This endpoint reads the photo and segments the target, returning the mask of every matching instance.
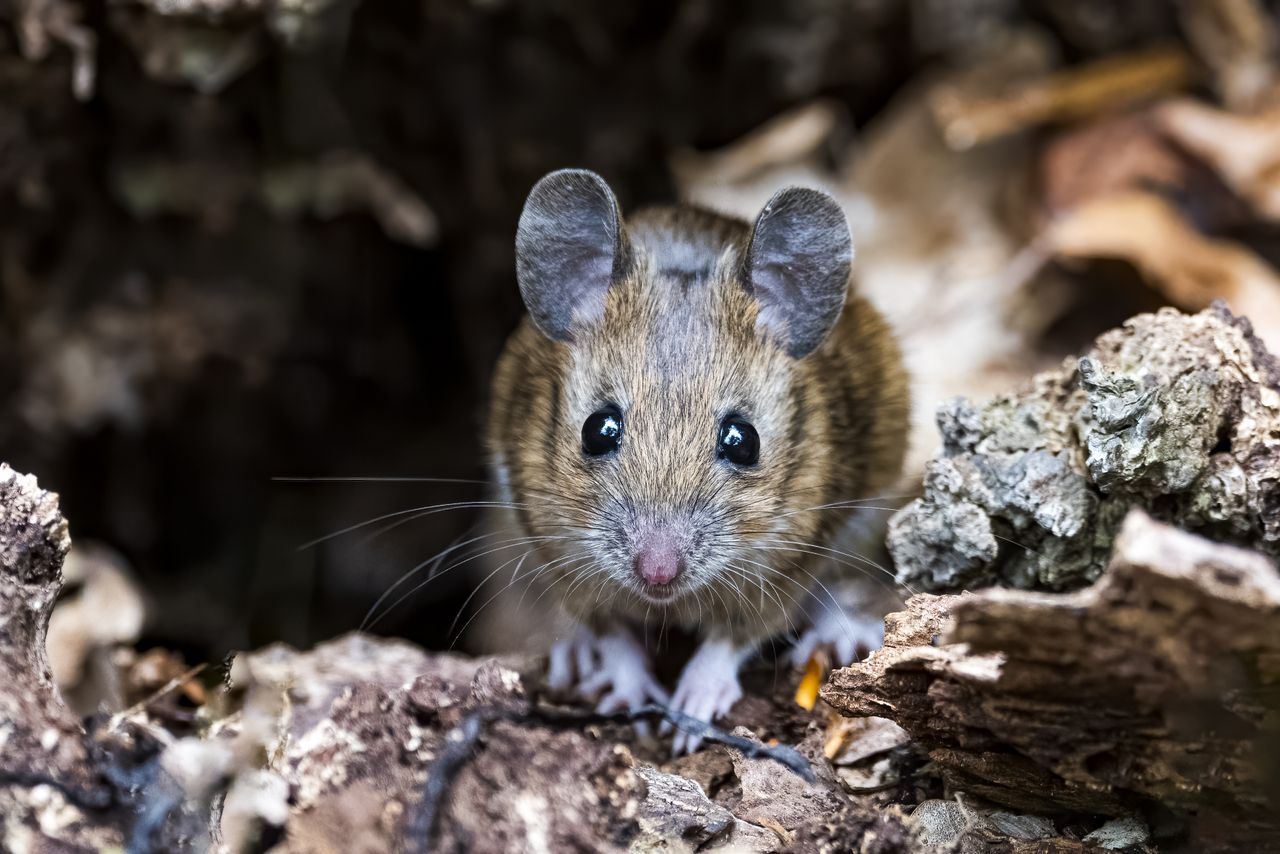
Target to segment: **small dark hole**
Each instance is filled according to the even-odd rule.
[[[1235,573],[1225,569],[1220,568],[1214,570],[1214,578],[1221,584],[1234,587],[1240,585],[1240,577]]]
[[[1092,775],[1104,781],[1110,781],[1121,769],[1121,763],[1117,756],[1111,751],[1103,751],[1085,758],[1085,769]]]

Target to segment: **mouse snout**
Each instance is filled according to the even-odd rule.
[[[646,535],[638,545],[634,561],[634,569],[643,581],[652,586],[661,587],[670,583],[685,570],[685,558],[676,537],[667,531],[657,531]]]

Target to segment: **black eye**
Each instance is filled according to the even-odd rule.
[[[623,432],[623,424],[621,412],[615,406],[608,406],[590,415],[584,423],[582,430],[583,451],[590,456],[602,456],[616,451],[620,444]]]
[[[729,416],[723,420],[720,426],[717,453],[718,457],[740,466],[754,466],[759,460],[759,439],[757,431],[750,423],[738,416]]]

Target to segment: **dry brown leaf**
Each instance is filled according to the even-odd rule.
[[[1264,260],[1238,244],[1205,236],[1189,226],[1165,200],[1151,193],[1132,191],[1101,197],[1083,204],[1054,224],[1047,233],[1049,245],[1061,256],[1080,258],[1110,258],[1128,261],[1144,275],[1150,284],[1176,305],[1187,310],[1200,310],[1216,299],[1225,299],[1234,311],[1249,318],[1259,336],[1272,350],[1280,349],[1280,277]]]
[[[1042,228],[1059,215],[1097,197],[1130,190],[1155,190],[1193,211],[1196,223],[1205,230],[1226,230],[1254,220],[1255,214],[1206,162],[1187,151],[1165,133],[1154,109],[1108,117],[1054,134],[1044,142],[1036,162],[1036,228]]]
[[[1180,99],[1164,105],[1155,114],[1162,128],[1172,139],[1210,164],[1236,193],[1249,202],[1259,215],[1273,221],[1280,221],[1280,106],[1254,115],[1239,115],[1193,101]]]
[[[64,692],[80,682],[87,660],[94,650],[137,641],[143,626],[145,609],[141,593],[123,558],[104,546],[90,544],[76,547],[67,558],[65,573],[68,578],[83,584],[78,592],[59,602],[50,620],[47,642],[50,664],[57,684]]]

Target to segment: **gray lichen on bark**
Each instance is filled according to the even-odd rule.
[[[1026,588],[1069,589],[1091,582],[1101,573],[1123,515],[1135,505],[1166,521],[1219,540],[1252,546],[1274,555],[1280,550],[1280,368],[1252,333],[1248,323],[1219,304],[1188,316],[1171,309],[1139,316],[1100,337],[1084,357],[1035,378],[1029,389],[978,406],[961,398],[950,401],[937,413],[943,448],[926,468],[923,493],[890,522],[889,544],[901,582],[932,591],[1000,584]]]

